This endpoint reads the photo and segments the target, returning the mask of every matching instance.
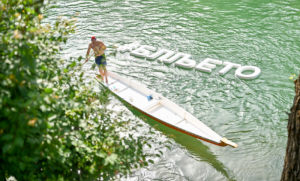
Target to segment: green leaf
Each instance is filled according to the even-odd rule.
[[[17,137],[15,141],[15,144],[20,147],[23,147],[24,142],[23,138],[19,137]]]
[[[103,152],[98,152],[97,151],[96,156],[103,158],[105,158],[107,154]]]
[[[118,155],[113,153],[114,154],[112,154],[109,156],[105,158],[105,164],[103,165],[105,165],[109,164],[107,163],[114,164],[118,157]]]
[[[28,8],[23,8],[28,12],[33,14],[34,13],[35,13],[34,9],[30,8],[32,7],[26,7]]]
[[[25,170],[26,166],[23,162],[19,162],[20,169],[23,171]]]
[[[45,71],[47,70],[46,66],[42,66],[41,69]]]
[[[51,94],[53,91],[53,89],[51,88],[45,88],[44,92],[48,94]]]
[[[51,121],[57,118],[57,115],[53,115],[47,119],[49,120],[50,121]]]
[[[3,149],[3,154],[8,153],[6,152],[10,152],[13,147],[11,144],[8,144],[4,146]]]
[[[82,72],[79,77],[81,77],[79,78],[83,77],[84,73],[85,72]]]
[[[154,164],[154,161],[150,159],[147,161],[151,163]]]
[[[11,134],[7,134],[3,135],[1,139],[5,141],[11,140],[13,137],[13,135]]]
[[[70,64],[70,67],[74,68],[72,67],[76,66],[76,62],[74,61]]]

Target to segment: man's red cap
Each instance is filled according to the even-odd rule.
[[[91,41],[96,40],[96,38],[97,37],[93,36],[91,37]]]

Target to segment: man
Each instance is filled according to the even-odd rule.
[[[97,41],[95,36],[92,36],[91,39],[92,42],[89,45],[87,52],[86,59],[86,63],[88,60],[89,54],[91,49],[95,50],[94,51],[95,57],[95,62],[97,65],[98,66],[101,77],[102,82],[105,76],[106,83],[108,83],[107,74],[106,65],[107,65],[106,61],[106,57],[104,53],[104,50],[106,50],[106,47],[103,42],[99,41]]]

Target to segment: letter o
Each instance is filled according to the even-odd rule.
[[[242,66],[238,68],[235,72],[236,77],[240,79],[253,79],[257,78],[260,74],[261,72],[260,68],[253,66]],[[255,72],[253,73],[248,75],[242,74],[243,71],[247,71],[245,70],[251,70]]]

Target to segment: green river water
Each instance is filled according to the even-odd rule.
[[[85,56],[90,38],[93,34],[107,45],[108,69],[130,79],[135,80],[166,97],[188,111],[219,134],[231,140],[240,146],[236,149],[229,147],[219,147],[182,134],[160,125],[159,130],[167,134],[172,134],[177,138],[168,138],[173,142],[171,150],[165,150],[162,158],[155,160],[155,164],[137,171],[126,180],[190,180],[195,181],[236,180],[247,181],[280,180],[283,167],[287,137],[287,116],[285,112],[291,107],[294,94],[294,83],[288,78],[294,73],[298,75],[299,71],[300,44],[299,40],[300,28],[300,2],[296,0],[153,0],[149,1],[139,0],[108,1],[93,0],[85,1],[66,0],[53,3],[52,9],[48,10],[45,22],[53,23],[59,15],[70,17],[79,12],[76,33],[71,35],[62,53],[66,57],[72,57]],[[175,67],[174,64],[168,65],[131,56],[127,53],[120,53],[114,52],[113,45],[121,45],[133,42],[163,48],[192,55],[197,64],[207,58],[260,67],[261,71],[261,76],[253,80],[240,80],[234,76],[235,69],[230,70],[225,76],[219,76],[217,72],[224,67],[219,65],[209,74],[192,69],[188,70]],[[83,67],[87,75],[92,75],[96,72],[92,69],[93,59]],[[145,124],[152,127],[157,123],[149,118]],[[138,118],[139,114],[134,110],[131,114]],[[119,101],[112,99],[114,104],[122,105]],[[86,75],[86,81],[93,81],[90,77]]]

